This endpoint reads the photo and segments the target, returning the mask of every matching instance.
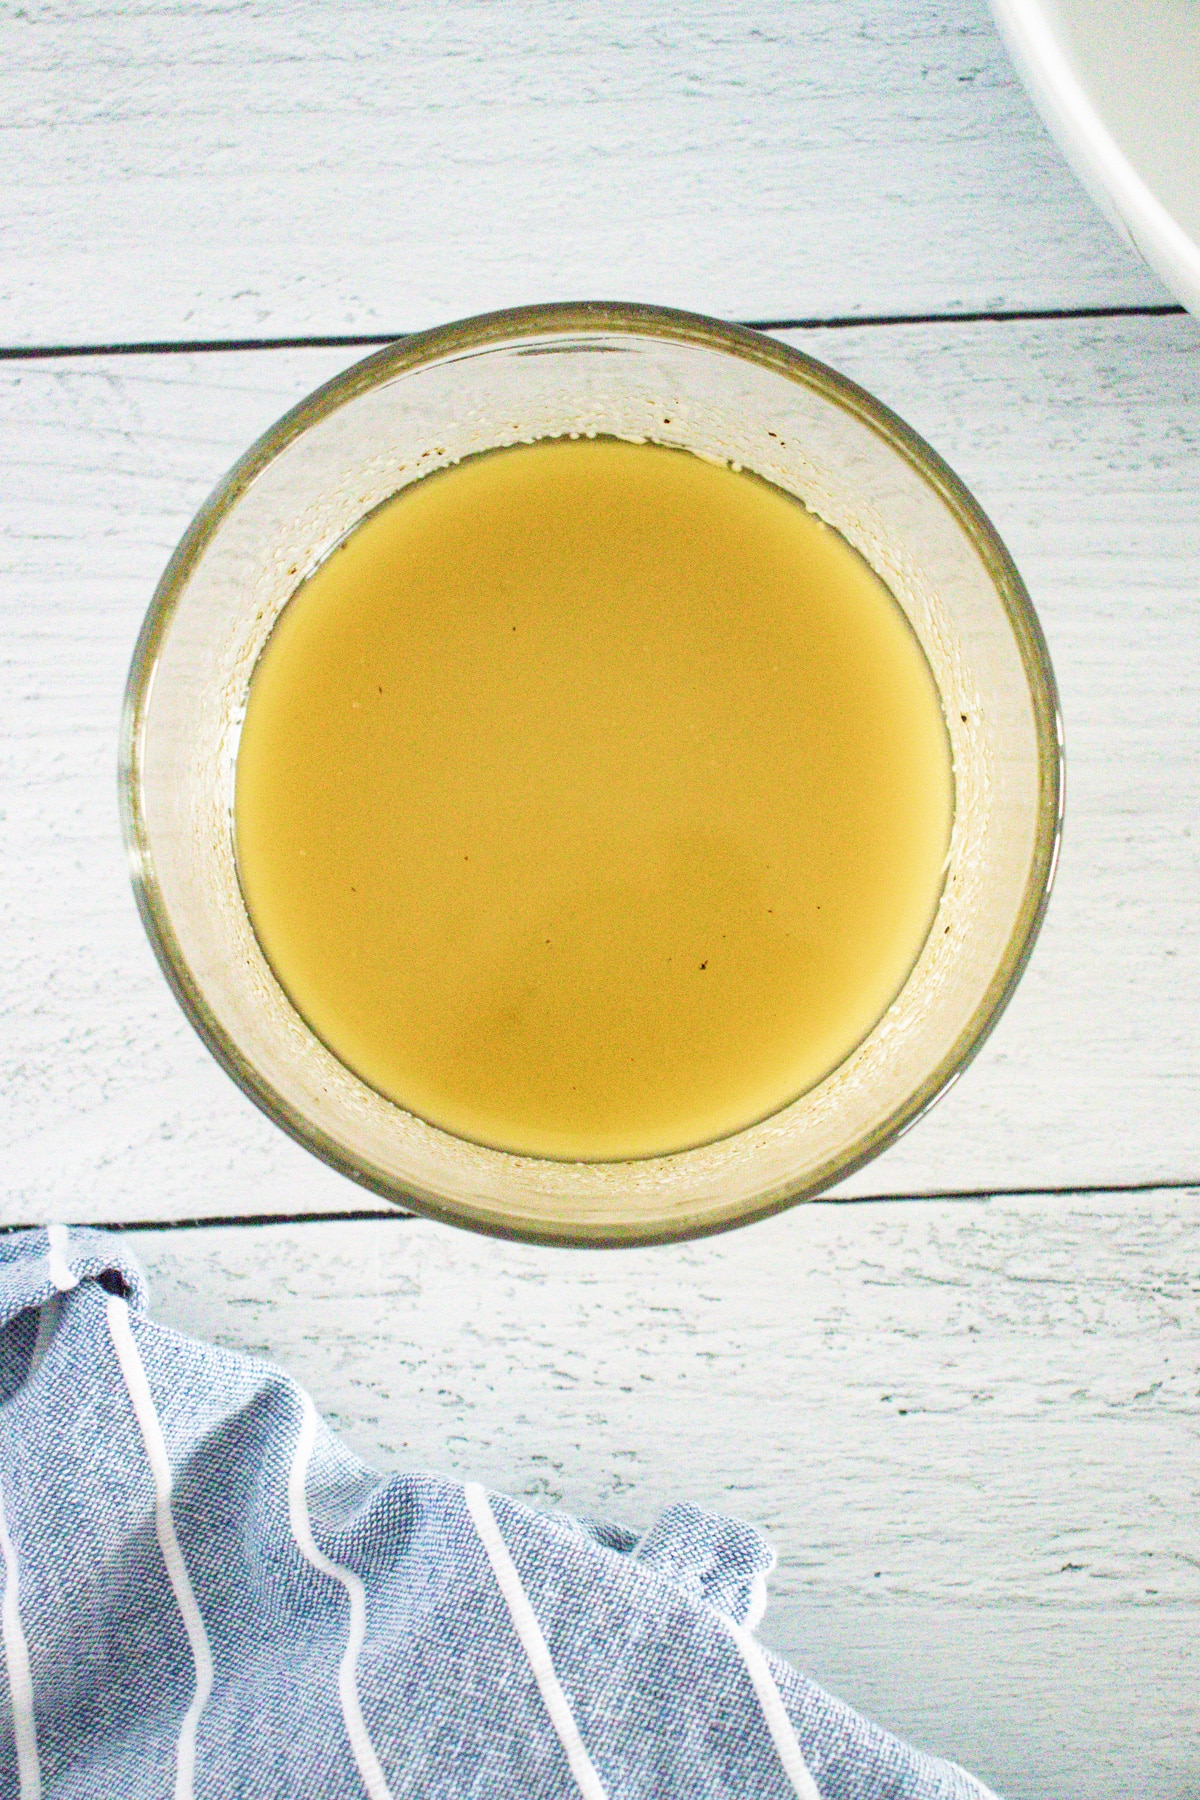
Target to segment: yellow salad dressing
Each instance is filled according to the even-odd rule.
[[[941,890],[954,802],[949,742],[932,674],[912,630],[885,586],[837,533],[768,482],[663,446],[562,439],[492,452],[417,482],[374,513],[304,583],[281,614],[253,675],[236,768],[235,837],[243,894],[264,952],[297,1009],[344,1065],[401,1106],[458,1135],[511,1151],[568,1159],[628,1158],[680,1150],[727,1134],[780,1108],[832,1071],[867,1034],[903,984],[928,932]]]

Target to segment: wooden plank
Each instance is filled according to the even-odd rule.
[[[1175,1800],[1200,1790],[1200,1726],[1195,1709],[1200,1563],[1195,1542],[1200,1192],[1182,1196],[811,1207],[726,1238],[653,1252],[564,1252],[497,1244],[420,1222],[390,1221],[140,1234],[127,1241],[150,1271],[156,1316],[183,1330],[282,1362],[366,1461],[380,1468],[436,1467],[551,1506],[643,1527],[675,1497],[743,1516],[764,1527],[781,1555],[763,1635],[813,1675],[912,1739],[966,1763],[1012,1800]]]
[[[217,8],[201,1],[93,0],[87,6],[7,9],[0,30],[6,78],[0,104],[0,343],[41,345],[406,330],[488,308],[551,298],[620,297],[674,304],[753,320],[1162,300],[1160,287],[1081,194],[1015,78],[983,2],[771,0],[750,10],[719,0],[678,7],[621,0],[602,6],[367,0],[335,8],[316,0]]]
[[[995,1035],[971,1068],[920,1127],[847,1185],[856,1192],[1190,1179],[1200,1174],[1200,854],[1194,797],[1200,774],[1200,694],[1194,673],[1200,621],[1200,327],[1187,319],[1142,331],[1101,326],[1023,331],[1019,339],[982,328],[826,337],[817,352],[875,391],[929,438],[975,491],[1015,555],[1046,630],[1062,695],[1067,747],[1067,820],[1056,890],[1034,959]]]
[[[1193,821],[1200,764],[1200,703],[1193,671],[1200,589],[1200,329],[1188,318],[1139,321],[859,329],[805,336],[805,344],[871,386],[913,420],[978,490],[1028,575],[1062,680],[1069,744],[1068,831],[1058,886],[1039,949],[1011,1008],[975,1065],[923,1123],[851,1184],[859,1192],[1190,1180],[1200,1176],[1200,846]],[[180,1016],[150,956],[132,906],[118,839],[113,778],[119,692],[140,616],[171,545],[211,482],[260,429],[337,365],[330,353],[285,352],[10,365],[0,373],[9,452],[1,501],[4,680],[12,697],[2,740],[7,881],[0,907],[0,997],[6,1010],[3,1217],[122,1219],[334,1209],[371,1203],[269,1127],[214,1066]]]
[[[0,897],[0,990],[8,1024],[4,1042],[5,1217],[179,1217],[195,1213],[288,1212],[371,1204],[368,1198],[284,1138],[232,1086],[202,1048],[169,995],[136,916],[121,847],[115,784],[117,725],[125,674],[141,616],[176,537],[219,473],[277,414],[347,359],[308,352],[290,356],[158,358],[0,367],[0,393],[9,478],[0,497],[0,604],[5,622],[0,660],[7,695],[0,760],[4,862],[13,875]]]

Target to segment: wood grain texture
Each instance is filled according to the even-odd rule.
[[[0,343],[88,343],[405,330],[492,307],[559,298],[628,297],[756,320],[1162,300],[1161,288],[1082,195],[1017,82],[982,1],[771,0],[750,10],[726,0],[590,3],[394,0],[258,0],[232,7],[201,0],[92,0],[4,7],[0,43],[6,75],[0,104]]]
[[[857,1192],[1192,1180],[1200,1176],[1200,851],[1194,814],[1200,763],[1200,698],[1195,661],[1200,609],[1200,329],[1188,318],[1149,321],[933,326],[805,334],[805,346],[841,366],[907,415],[977,489],[1028,576],[1062,681],[1068,738],[1068,825],[1059,881],[1040,945],[1014,1001],[980,1058],[926,1120],[850,1185]],[[10,365],[0,372],[6,467],[0,501],[3,676],[9,698],[0,745],[7,880],[0,903],[0,990],[5,1012],[2,1217],[125,1219],[355,1208],[372,1202],[271,1128],[216,1069],[178,1013],[145,943],[129,892],[117,829],[114,777],[117,714],[128,656],[155,578],[188,517],[218,474],[270,420],[344,360],[325,352],[272,353]]]
[[[1194,1707],[1200,1580],[1197,1396],[1200,1391],[1200,1192],[1181,1197],[816,1206],[708,1243],[642,1252],[561,1252],[500,1244],[405,1220],[137,1234],[126,1241],[150,1270],[155,1316],[181,1329],[283,1363],[365,1460],[381,1468],[436,1467],[551,1506],[643,1527],[675,1497],[740,1515],[764,1528],[781,1553],[763,1636],[823,1682],[913,1739],[967,1763],[1011,1800],[1176,1800],[1200,1791],[1200,1724]]]

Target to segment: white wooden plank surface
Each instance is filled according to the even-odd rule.
[[[567,1253],[492,1243],[421,1222],[400,1220],[139,1234],[127,1242],[150,1269],[155,1316],[184,1330],[283,1362],[366,1460],[382,1468],[437,1467],[547,1505],[642,1526],[675,1497],[735,1513],[763,1526],[781,1553],[763,1636],[826,1684],[918,1742],[963,1760],[1011,1800],[1181,1800],[1200,1792],[1198,1463],[1200,1192],[1185,1197],[816,1206],[708,1243],[646,1252]]]
[[[719,1241],[654,1252],[571,1255],[491,1243],[401,1219],[134,1235],[169,1323],[283,1361],[376,1465],[446,1467],[545,1503],[640,1523],[680,1494],[757,1520],[782,1551],[766,1637],[837,1691],[918,1741],[973,1766],[1011,1800],[1181,1800],[1200,1792],[1196,1687],[1200,1190],[1109,1197],[811,1208]],[[610,293],[759,318],[1140,304],[1164,297],[1077,190],[1016,83],[981,0],[772,0],[748,12],[726,0],[591,3],[274,0],[87,0],[6,8],[0,19],[0,346],[391,331],[518,300]],[[1162,319],[823,331],[797,340],[876,390],[931,438],[989,507],[1031,584],[1063,682],[1069,752],[1068,832],[1058,892],[1034,963],[990,1047],[931,1117],[851,1185],[861,1192],[1200,1179],[1200,856],[1194,810],[1200,767],[1200,328]],[[123,1219],[374,1207],[268,1125],[217,1071],[174,1007],[137,925],[118,842],[113,775],[117,707],[131,643],[157,573],[203,492],[254,435],[349,355],[289,353],[0,364],[0,669],[7,701],[0,724],[0,1005],[3,1015],[0,1219]]]
[[[1200,611],[1200,327],[1175,318],[1147,321],[931,326],[817,333],[803,339],[905,412],[979,491],[1025,571],[1049,635],[1063,689],[1069,746],[1068,827],[1059,883],[1041,943],[1012,1007],[975,1065],[926,1120],[851,1185],[864,1192],[1200,1179],[1200,854],[1194,807],[1200,768],[1200,693],[1195,660]],[[3,827],[8,877],[0,904],[0,994],[5,1010],[2,1217],[124,1219],[359,1207],[372,1201],[290,1144],[233,1089],[183,1022],[151,958],[133,909],[118,839],[114,789],[115,731],[124,670],[143,607],[174,540],[213,479],[273,416],[338,365],[328,352],[281,352],[12,365],[0,370],[6,467],[0,506],[4,632]]]
[[[0,343],[42,344],[404,330],[491,307],[552,298],[625,297],[756,319],[1162,300],[1158,285],[1082,196],[1009,68],[983,0],[768,0],[750,9],[727,0],[512,1],[428,0],[257,0],[231,7],[200,0],[90,0],[6,7],[0,23],[0,237]]]

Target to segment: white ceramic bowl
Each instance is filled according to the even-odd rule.
[[[1043,116],[1084,185],[1109,218],[1169,288],[1194,313],[1200,315],[1200,0],[992,0],[993,11],[1016,65]]]

